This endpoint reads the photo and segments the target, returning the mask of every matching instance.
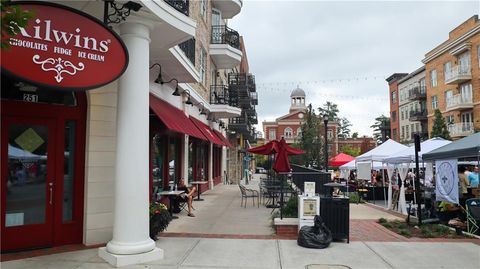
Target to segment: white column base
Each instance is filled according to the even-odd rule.
[[[105,246],[98,249],[98,255],[106,261],[111,265],[115,267],[119,267],[136,264],[144,263],[162,259],[164,258],[164,250],[156,247],[152,250],[148,252],[144,253],[127,255],[121,255],[113,254],[107,251]]]
[[[209,182],[209,188],[211,191],[214,187],[214,184],[213,179],[210,179]]]

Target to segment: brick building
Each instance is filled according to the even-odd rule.
[[[360,150],[359,154],[362,154],[371,150],[377,146],[377,144],[374,138],[363,136],[365,137],[353,138],[343,138],[339,137],[338,140],[338,146],[339,152],[342,152],[342,148],[344,147],[348,147]]]
[[[305,101],[306,96],[304,91],[298,87],[293,90],[290,96],[291,102],[289,113],[276,119],[275,121],[269,122],[265,121],[262,123],[263,127],[263,130],[266,142],[273,140],[278,140],[283,136],[288,144],[290,144],[298,142],[301,135],[301,128],[303,124],[305,112],[307,108]],[[338,145],[337,130],[338,124],[335,122],[329,122],[327,126],[327,136],[329,140],[328,147],[329,156],[334,156],[338,154]],[[324,134],[323,123],[322,124],[321,136]]]
[[[439,109],[446,120],[451,137],[455,140],[471,134],[480,130],[480,22],[477,14],[464,22],[450,32],[447,40],[427,53],[422,61],[425,65],[426,70],[426,74],[428,125],[429,131],[431,131],[434,117],[434,110]]]
[[[398,118],[399,110],[399,102],[398,85],[398,81],[402,78],[408,75],[407,73],[394,73],[386,79],[389,85],[389,89],[390,111],[390,127],[391,139],[396,140],[394,141],[400,142],[399,125],[399,116]]]

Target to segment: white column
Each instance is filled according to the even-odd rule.
[[[227,147],[225,146],[222,147],[221,165],[221,172],[222,182],[226,181],[225,180],[225,171],[227,171]]]
[[[129,64],[126,71],[119,80],[117,115],[117,135],[115,177],[115,199],[114,212],[113,239],[107,244],[106,248],[99,248],[99,256],[114,266],[122,266],[155,260],[163,258],[163,251],[157,248],[154,241],[149,236],[149,153],[149,143],[148,139],[149,127],[149,29],[147,25],[135,22],[128,22],[120,25],[120,35],[128,48],[129,56]]]
[[[189,157],[189,136],[184,134],[182,139],[183,141],[183,147],[182,170],[182,176],[187,183],[188,185],[188,177],[189,161],[188,163]]]
[[[213,144],[211,141],[209,144],[208,167],[209,172],[208,174],[209,188],[212,189],[213,189],[214,184],[213,181]]]

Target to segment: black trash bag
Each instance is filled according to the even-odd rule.
[[[330,230],[326,226],[323,222],[322,218],[317,214],[314,219],[314,227],[308,226],[304,226],[300,229],[299,234],[297,241],[297,244],[303,247],[309,248],[313,248],[322,249],[328,247],[332,240],[332,234]]]

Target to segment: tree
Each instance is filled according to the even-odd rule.
[[[451,140],[451,138],[448,130],[446,124],[445,120],[441,113],[439,109],[436,109],[434,113],[434,118],[433,122],[432,131],[430,135],[431,138],[436,137],[440,137],[449,140]]]
[[[352,125],[348,119],[344,117],[339,119],[339,123],[338,136],[339,137],[345,138],[350,136],[350,132],[351,132],[350,128]]]
[[[358,132],[354,132],[352,135],[352,138],[358,138],[359,136]]]
[[[33,13],[29,11],[23,11],[19,5],[10,5],[11,1],[7,0],[1,0],[0,4],[1,14],[1,49],[9,48],[9,39],[14,36],[20,32],[20,28],[25,28],[28,24],[29,19],[33,17]]]
[[[338,121],[338,114],[339,112],[337,104],[335,104],[329,101],[327,101],[323,106],[318,108],[319,112],[319,116],[321,117],[326,114],[329,116],[329,121]]]
[[[383,115],[379,117],[375,118],[375,123],[370,127],[374,129],[374,131],[373,136],[379,144],[383,143],[390,135],[390,118]]]
[[[347,154],[351,156],[355,157],[359,155],[360,155],[361,149],[356,147],[353,147],[349,145],[344,145],[340,150],[340,152]]]
[[[313,109],[311,104],[309,104],[306,111],[305,115],[305,119],[302,128],[302,135],[299,141],[295,146],[305,151],[305,154],[300,155],[291,157],[292,162],[308,167],[310,166],[314,168],[319,169],[321,164],[323,163],[322,153],[322,140],[320,136],[320,130],[321,124],[320,120]]]

